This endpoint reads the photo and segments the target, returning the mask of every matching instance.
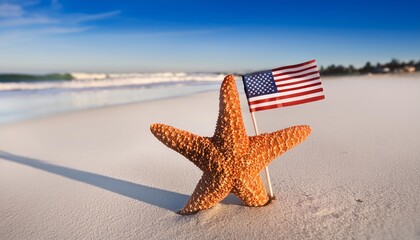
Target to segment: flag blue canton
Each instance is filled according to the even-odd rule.
[[[267,71],[263,71],[261,72],[246,74],[242,76],[245,87],[245,91],[247,96],[247,98],[269,94],[276,93],[278,92],[271,69]]]

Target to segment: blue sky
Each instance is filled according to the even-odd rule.
[[[290,1],[276,1],[146,0],[0,0],[0,72],[23,72],[34,73],[57,72],[130,72],[153,71],[250,71],[270,68],[285,64],[291,64],[315,58],[320,65],[341,64],[360,66],[367,61],[382,62],[395,58],[402,60],[420,60],[420,0],[380,1]]]

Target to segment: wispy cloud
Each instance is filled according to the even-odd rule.
[[[14,42],[17,40],[22,40],[27,41],[40,36],[45,36],[61,34],[66,34],[79,33],[87,31],[93,28],[91,27],[44,27],[46,28],[35,29],[25,30],[27,31],[12,30],[1,33],[0,34],[0,43],[7,43]]]
[[[52,24],[59,23],[59,20],[57,19],[50,18],[46,16],[38,15],[32,15],[34,16],[17,17],[5,19],[0,22],[0,26],[3,27],[8,27],[27,26],[31,26],[47,24]]]
[[[95,27],[93,22],[111,18],[119,15],[122,11],[113,11],[90,14],[78,13],[61,13],[60,10],[63,7],[59,0],[51,0],[50,4],[46,6],[39,6],[41,1],[32,0],[26,1],[14,0],[10,0],[0,4],[0,28],[0,38],[4,39],[13,36],[27,35],[28,31],[35,35],[56,34],[65,34],[86,31]]]
[[[0,18],[12,18],[19,17],[23,15],[23,10],[21,6],[16,4],[4,3],[0,3]]]
[[[72,21],[76,23],[79,23],[93,21],[101,20],[113,17],[118,15],[122,12],[120,11],[110,11],[112,12],[107,12],[95,14],[85,14],[75,15],[74,14],[73,19],[69,19],[69,21]]]
[[[42,0],[3,0],[1,1],[6,3],[13,4],[14,4],[24,7],[39,5],[40,4]]]

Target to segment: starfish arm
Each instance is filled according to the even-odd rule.
[[[246,177],[240,178],[237,182],[235,186],[231,191],[243,201],[245,205],[253,207],[264,206],[269,201],[263,180],[259,174],[255,177]]]
[[[215,156],[216,150],[211,143],[209,138],[200,136],[190,133],[186,131],[180,130],[170,126],[162,124],[152,124],[150,127],[151,131],[154,135],[154,136],[168,147],[178,152],[184,156],[192,162],[198,167],[202,170],[205,171],[210,168],[212,156]]]
[[[225,198],[230,192],[232,188],[232,180],[222,173],[216,173],[204,172],[203,176],[198,183],[193,193],[187,203],[179,213],[183,215],[193,214],[198,212],[198,211],[207,209],[212,207]]]
[[[212,140],[220,151],[225,155],[235,154],[238,155],[242,155],[246,153],[249,145],[249,141],[243,121],[241,108],[238,91],[236,85],[235,79],[231,74],[225,77],[220,90],[219,107],[219,112],[215,131]]]
[[[304,125],[300,126],[295,126],[274,132],[266,134],[261,134],[250,138],[251,142],[251,146],[249,154],[249,159],[253,161],[257,161],[254,166],[258,169],[261,170],[266,166],[273,160],[285,152],[303,141],[307,138],[311,131],[310,126]]]

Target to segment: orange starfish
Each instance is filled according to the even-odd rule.
[[[180,214],[192,214],[202,210],[210,208],[226,197],[229,193],[233,193],[241,199],[245,205],[254,207],[267,205],[270,199],[267,195],[263,181],[260,175],[261,170],[277,157],[302,141],[310,134],[311,130],[310,126],[296,126],[270,133],[249,137],[246,133],[242,117],[238,93],[234,77],[228,74],[223,81],[220,92],[219,114],[215,131],[213,137],[203,137],[162,124],[152,124],[150,128],[152,133],[165,145],[183,155],[204,172],[192,195],[184,207],[180,210]]]

